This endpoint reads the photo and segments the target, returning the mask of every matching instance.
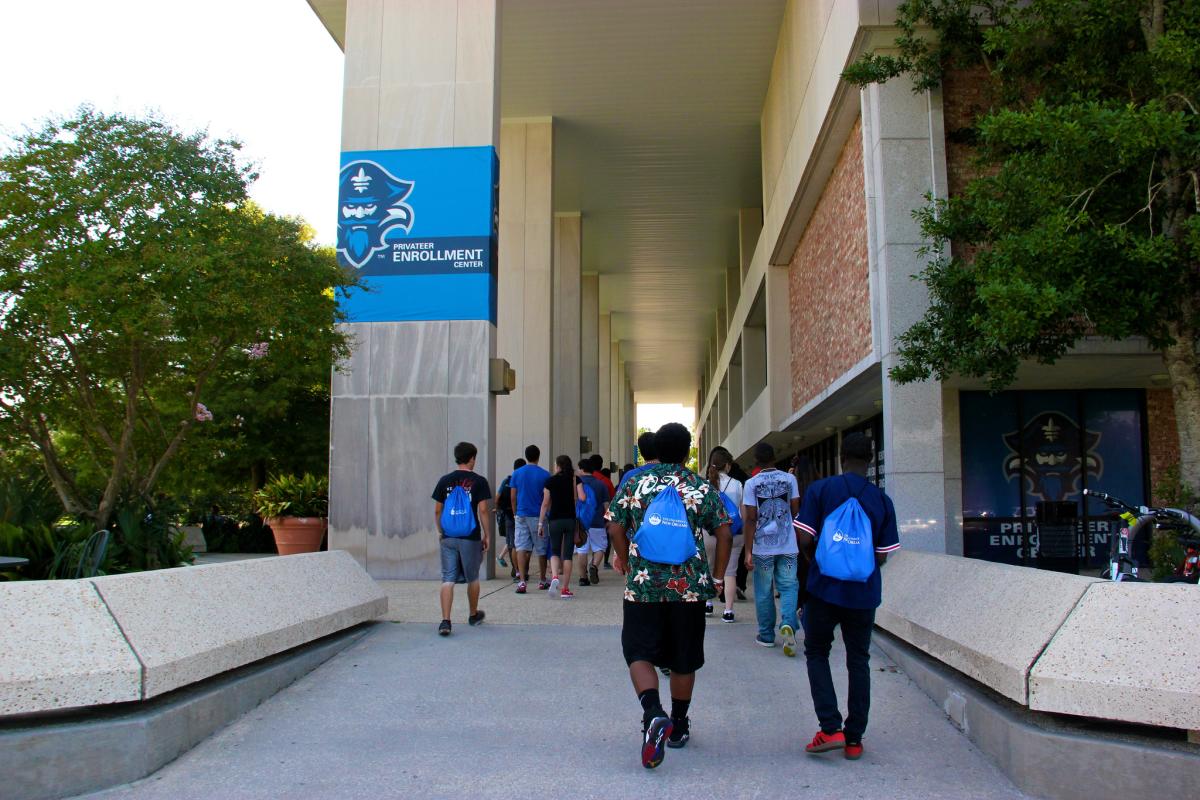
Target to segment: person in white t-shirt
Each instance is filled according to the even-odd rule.
[[[760,471],[746,482],[743,494],[743,534],[745,538],[745,562],[748,570],[753,570],[756,609],[759,631],[755,641],[762,646],[775,647],[775,624],[777,616],[772,583],[780,595],[780,608],[782,623],[779,629],[785,655],[793,658],[796,653],[797,607],[799,547],[792,523],[801,505],[796,476],[774,468],[775,453],[770,444],[763,442],[755,447],[755,459]]]
[[[728,497],[740,514],[743,501],[743,483],[729,475],[732,459],[726,450],[718,450],[713,452],[706,474],[707,480],[723,494]],[[724,592],[724,603],[725,607],[722,617],[723,622],[730,623],[735,621],[733,606],[735,597],[733,585],[737,570],[737,558],[730,558],[726,567],[725,576],[715,576],[725,582],[717,586],[719,590]],[[707,535],[705,539],[710,564],[715,563],[716,539]],[[733,538],[732,552],[736,554],[742,546],[743,537],[740,531]],[[706,613],[713,614],[713,603],[710,599],[706,605]]]

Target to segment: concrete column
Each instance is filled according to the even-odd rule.
[[[488,359],[496,352],[494,319],[414,320],[404,312],[388,316],[387,294],[381,292],[380,321],[348,323],[356,344],[345,370],[334,374],[332,388],[330,470],[330,548],[347,550],[376,578],[436,578],[439,574],[438,541],[433,529],[430,492],[437,477],[453,468],[452,447],[464,439],[480,448],[476,470],[495,480],[494,401],[488,390]],[[342,139],[342,151],[384,151],[463,147],[493,147],[497,144],[499,19],[496,0],[463,0],[441,3],[407,1],[347,0]],[[412,204],[416,209],[433,188],[424,183],[413,191]]]
[[[598,352],[599,364],[597,393],[598,397],[599,437],[597,443],[598,450],[608,463],[616,461],[616,456],[612,448],[613,437],[611,411],[611,378],[612,374],[611,363],[611,314],[601,314],[599,318],[598,333]]]
[[[743,389],[744,401],[747,408],[753,404],[767,385],[767,376],[766,329],[761,327],[747,326],[743,331]]]
[[[610,352],[609,408],[610,428],[610,437],[607,449],[613,453],[612,457],[620,467],[627,462],[623,460],[620,444],[623,438],[621,434],[620,390],[623,367],[620,357],[620,343],[612,340],[609,344]]]
[[[792,384],[791,359],[791,316],[787,267],[770,265],[767,269],[765,280],[766,313],[767,389],[770,393],[770,416],[772,427],[778,430],[782,422],[793,413],[791,389]]]
[[[581,219],[578,213],[554,215],[553,298],[551,346],[551,452],[555,455],[566,454],[574,461],[578,460],[581,422],[581,372],[580,355],[581,333]]]
[[[592,441],[592,452],[600,452],[607,456],[601,448],[600,429],[600,394],[599,390],[600,370],[599,319],[599,275],[582,275],[581,282],[580,337],[581,398],[581,434]]]
[[[739,266],[740,282],[744,284],[763,225],[763,216],[762,209],[756,208],[739,209],[738,225],[739,235]]]
[[[914,95],[907,80],[896,79],[883,85],[872,85],[861,92],[865,182],[867,194],[869,251],[882,356],[885,469],[886,489],[894,501],[902,540],[907,548],[947,553],[962,547],[949,529],[943,429],[943,398],[941,386],[935,382],[898,386],[887,379],[888,370],[897,363],[895,339],[921,317],[929,301],[924,285],[911,279],[926,263],[916,252],[923,243],[912,210],[925,205],[925,193],[946,197],[944,138],[939,94]]]
[[[543,462],[557,454],[551,452],[551,426],[552,368],[551,349],[553,294],[553,210],[552,183],[553,121],[547,120],[503,121],[500,130],[499,300],[497,334],[497,355],[508,360],[516,372],[517,386],[512,393],[497,399],[497,437],[500,460],[507,463],[523,454],[526,444],[536,444],[543,452]]]

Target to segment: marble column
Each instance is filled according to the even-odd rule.
[[[552,181],[553,125],[550,119],[502,121],[500,136],[499,302],[497,332],[497,350],[499,357],[507,359],[516,372],[516,388],[511,394],[497,398],[497,436],[499,460],[507,464],[522,456],[526,445],[535,444],[542,450],[544,466],[552,458],[551,441],[553,262],[554,223]]]
[[[551,347],[551,451],[553,455],[566,454],[574,461],[578,461],[581,423],[581,365],[580,360],[581,328],[581,218],[578,212],[554,214],[553,297]]]
[[[480,450],[476,469],[494,481],[494,401],[488,390],[488,359],[496,352],[493,320],[469,320],[357,322],[347,324],[355,343],[351,359],[334,375],[332,389],[330,475],[330,547],[349,551],[375,578],[434,578],[441,574],[430,494],[437,477],[453,468],[452,447],[460,440],[472,441]],[[400,150],[441,147],[495,147],[498,129],[498,12],[496,0],[462,0],[440,3],[411,0],[347,0],[342,141],[342,151]]]
[[[926,204],[925,194],[946,197],[946,169],[940,95],[936,93],[914,94],[907,80],[897,79],[882,85],[871,85],[861,92],[865,185],[867,195],[869,256],[875,294],[873,300],[882,356],[885,467],[886,487],[895,504],[901,539],[906,548],[945,553],[960,548],[947,524],[948,515],[942,386],[935,381],[897,386],[886,377],[897,361],[896,338],[920,318],[929,302],[925,285],[912,279],[926,264],[917,251],[924,244],[912,211]]]
[[[581,281],[580,326],[581,412],[581,435],[592,441],[592,452],[600,452],[606,455],[601,448],[600,429],[600,403],[599,390],[600,368],[599,325],[599,275],[582,275]]]
[[[621,432],[620,395],[621,375],[623,368],[620,356],[620,344],[616,341],[610,341],[609,401],[610,433],[608,448],[613,454],[612,459],[621,467],[626,463],[621,448],[622,437]]]

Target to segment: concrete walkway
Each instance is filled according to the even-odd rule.
[[[475,629],[465,625],[465,597],[458,597],[454,634],[446,640],[436,636],[436,583],[388,583],[395,623],[379,623],[367,637],[146,780],[90,797],[177,800],[196,798],[561,798],[565,799],[662,797],[739,799],[749,797],[936,798],[1019,798],[1023,795],[947,721],[945,715],[877,650],[873,654],[873,709],[863,760],[849,763],[838,754],[807,756],[801,750],[816,728],[803,662],[754,644],[753,604],[737,603],[738,624],[710,623],[706,645],[709,664],[700,672],[692,712],[693,738],[685,750],[669,751],[663,766],[650,772],[639,766],[640,711],[628,682],[619,642],[620,588],[615,574],[607,571],[600,587],[579,587],[577,599],[565,601],[538,595],[515,596],[508,581],[488,582],[483,606],[489,622]],[[846,672],[838,667],[834,677],[843,692]]]

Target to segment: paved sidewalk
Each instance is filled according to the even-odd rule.
[[[456,606],[454,634],[446,640],[436,636],[436,583],[388,584],[397,601],[392,613],[415,621],[380,624],[361,641],[143,782],[90,796],[107,800],[374,798],[647,798],[841,797],[852,798],[1018,798],[1024,796],[948,722],[939,709],[877,650],[874,654],[872,717],[863,760],[849,763],[838,754],[805,756],[801,748],[816,729],[802,661],[753,644],[752,603],[738,603],[739,624],[711,623],[707,634],[708,665],[699,673],[693,713],[693,739],[683,751],[670,751],[659,770],[645,771],[638,760],[640,711],[628,682],[619,646],[620,587],[611,579],[599,587],[580,588],[578,601],[512,595],[508,582],[492,582],[493,595],[482,601],[490,622],[474,629],[462,623],[466,603]],[[541,624],[502,624],[522,618],[547,619]],[[834,671],[839,688],[845,685],[844,668]]]

